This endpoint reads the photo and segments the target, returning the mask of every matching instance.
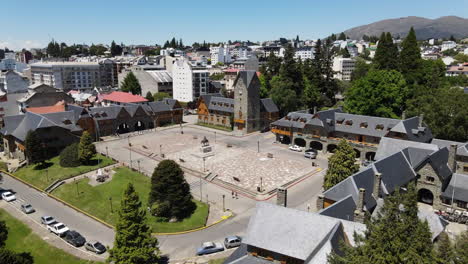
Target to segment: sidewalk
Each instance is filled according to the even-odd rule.
[[[99,256],[86,251],[83,247],[79,248],[75,248],[56,235],[52,234],[43,226],[39,223],[35,221],[30,217],[20,211],[16,208],[4,201],[0,201],[0,207],[6,211],[11,215],[20,221],[25,224],[37,235],[44,241],[54,247],[61,249],[69,254],[77,257],[81,259],[103,262],[107,258],[107,253]]]

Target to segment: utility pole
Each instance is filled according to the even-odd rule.
[[[223,212],[225,212],[225,196],[223,193],[222,197],[223,201]]]
[[[258,154],[260,152],[259,141],[257,141],[257,146]]]
[[[214,133],[215,139],[215,144],[216,142],[216,130]]]
[[[129,155],[130,165],[129,163],[130,167],[131,169],[132,167],[132,163],[131,148],[131,144],[129,138],[130,138],[130,134],[127,138],[128,142],[129,150]]]
[[[78,185],[78,181],[75,180],[75,177],[74,180],[76,187],[77,196],[79,196]]]
[[[203,172],[207,171],[205,169],[205,157],[203,157]]]
[[[138,172],[142,173],[141,172],[140,165],[140,160],[137,160],[138,166]]]

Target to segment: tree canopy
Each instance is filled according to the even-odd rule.
[[[25,154],[28,161],[28,162],[33,164],[40,163],[44,162],[47,159],[46,154],[43,143],[39,137],[36,131],[31,130],[27,133],[25,141]]]
[[[339,143],[335,152],[329,159],[328,165],[328,169],[325,176],[323,186],[325,190],[329,189],[345,179],[355,173],[359,170],[359,166],[356,162],[356,153],[352,147],[343,138]]]
[[[121,85],[121,90],[125,92],[129,92],[135,95],[141,95],[142,89],[141,91],[141,86],[138,80],[134,74],[133,72],[129,72],[125,78],[124,79]]]
[[[153,95],[154,102],[155,101],[160,101],[166,98],[171,98],[171,97],[168,93],[164,92],[158,92]]]
[[[91,160],[96,154],[96,149],[94,143],[93,145],[93,140],[88,131],[84,131],[80,139],[80,141],[78,147],[78,156],[80,161],[84,164],[88,164]]]

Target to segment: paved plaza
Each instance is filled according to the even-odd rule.
[[[215,142],[215,133],[193,128],[184,128],[184,134],[180,134],[180,127],[146,134],[130,138],[132,150],[160,160],[163,154],[165,159],[173,159],[183,166],[198,171],[217,179],[251,191],[256,191],[260,184],[263,190],[267,192],[301,177],[316,171],[317,167],[312,167],[312,161],[301,157],[297,152],[293,159],[289,151],[276,146],[276,152],[272,147],[274,139],[268,133],[241,138],[237,138],[217,133]],[[211,154],[205,155],[201,150],[201,140],[206,137],[209,141],[209,145],[213,148]],[[262,152],[257,150],[262,139]],[[273,157],[268,157],[268,153],[272,153]],[[119,141],[126,141],[124,138]]]

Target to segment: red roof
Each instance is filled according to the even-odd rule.
[[[64,101],[60,101],[55,105],[51,106],[39,107],[34,107],[26,108],[26,111],[38,114],[43,114],[50,113],[61,112],[65,111],[65,105]]]
[[[137,95],[132,95],[134,94],[118,91],[114,91],[113,93],[107,94],[103,96],[103,100],[122,103],[133,103],[146,102],[149,101],[145,98],[141,96]]]

